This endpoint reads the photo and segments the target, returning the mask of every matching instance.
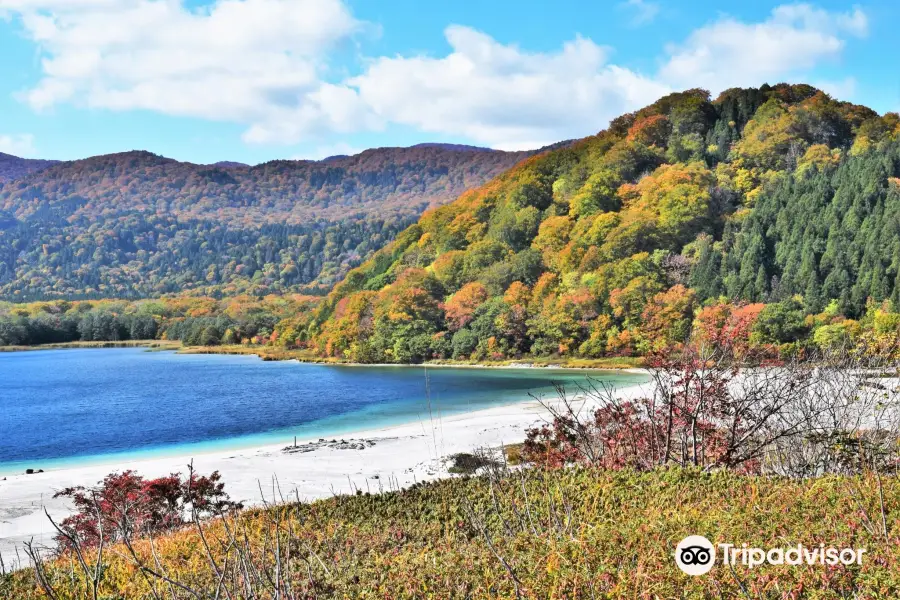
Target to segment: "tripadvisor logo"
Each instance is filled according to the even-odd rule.
[[[715,561],[715,548],[711,542],[705,537],[696,535],[692,535],[685,538],[677,545],[675,555],[676,564],[684,573],[694,576],[706,574],[712,569]]]
[[[731,566],[740,564],[751,569],[766,563],[774,565],[811,565],[834,566],[840,563],[846,565],[856,564],[861,565],[865,549],[825,547],[824,543],[816,547],[807,547],[801,544],[784,548],[775,548],[767,550],[760,548],[749,547],[745,544],[739,547],[728,543],[713,544],[704,536],[690,535],[676,545],[675,560],[678,567],[686,574],[696,576],[708,573],[714,565],[719,552],[722,564]]]

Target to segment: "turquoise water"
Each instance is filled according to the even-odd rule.
[[[642,382],[645,377],[630,373],[549,369],[483,369],[420,367],[351,367],[263,361],[252,356],[188,355],[128,348],[55,350],[0,354],[0,474],[18,473],[27,468],[42,469],[247,447],[331,436],[402,423],[424,421],[446,415],[517,402],[531,394],[552,395],[554,381],[573,389],[590,377],[620,387]]]

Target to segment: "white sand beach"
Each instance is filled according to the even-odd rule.
[[[273,485],[276,477],[281,491],[293,498],[295,489],[301,500],[312,500],[360,490],[374,492],[407,486],[415,482],[448,476],[446,457],[457,453],[521,442],[528,428],[545,422],[549,416],[545,408],[536,400],[449,416],[438,416],[403,425],[367,430],[362,422],[359,432],[323,440],[298,440],[298,449],[286,449],[294,441],[286,439],[283,444],[255,448],[59,469],[30,475],[10,475],[0,482],[0,554],[7,568],[25,560],[21,542],[31,540],[52,547],[53,530],[43,511],[44,507],[57,520],[69,515],[70,509],[66,499],[53,499],[54,492],[70,486],[94,485],[110,472],[131,469],[146,477],[156,477],[175,472],[186,473],[189,461],[202,474],[219,471],[231,497],[250,506],[262,503],[260,488],[270,502],[273,497]],[[649,383],[618,389],[619,396],[635,396],[649,391]]]

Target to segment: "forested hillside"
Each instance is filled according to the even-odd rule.
[[[309,323],[284,338],[313,346],[323,354],[355,360],[408,362],[440,357],[483,360],[526,355],[604,356],[612,354],[642,354],[679,343],[706,330],[746,336],[748,342],[777,348],[807,340],[825,344],[851,339],[862,331],[886,333],[900,328],[896,307],[900,298],[900,124],[897,114],[879,115],[866,107],[841,102],[810,86],[783,84],[752,89],[731,89],[712,100],[704,89],[669,95],[642,110],[616,118],[607,130],[571,145],[536,156],[451,204],[430,211],[336,287]]]
[[[373,149],[351,157],[335,157],[322,161],[276,161],[252,167],[230,162],[209,166],[179,162],[145,152],[129,152],[58,164],[0,187],[0,298],[20,300],[51,298],[133,298],[187,291],[220,295],[326,289],[409,224],[425,209],[450,201],[465,190],[480,185],[529,154],[423,144],[417,147]]]
[[[42,170],[58,162],[59,161],[32,159],[26,159],[14,156],[8,154],[0,153],[0,184],[21,178],[32,173]]]

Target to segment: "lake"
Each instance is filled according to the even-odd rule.
[[[435,419],[444,415],[517,402],[531,394],[552,395],[554,381],[573,389],[590,377],[619,387],[644,382],[645,376],[631,373],[540,369],[498,369],[415,367],[352,367],[264,361],[252,356],[182,355],[171,352],[151,352],[138,348],[28,351],[0,354],[0,474],[21,473],[25,468],[46,469],[93,462],[261,445],[335,435],[401,423]]]

